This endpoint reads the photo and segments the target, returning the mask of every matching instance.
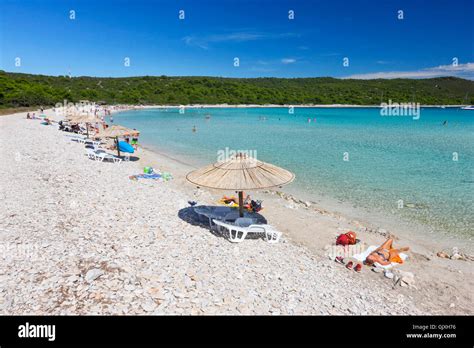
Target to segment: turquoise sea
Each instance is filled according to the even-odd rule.
[[[456,109],[422,108],[418,121],[409,116],[382,116],[378,108],[294,108],[294,114],[290,114],[288,108],[214,108],[186,109],[182,115],[177,108],[163,109],[149,109],[123,112],[114,116],[115,123],[141,130],[140,143],[170,154],[197,166],[215,162],[220,149],[256,151],[258,159],[287,168],[297,174],[292,189],[308,197],[327,197],[348,203],[353,206],[397,216],[404,220],[420,222],[441,233],[461,235],[470,238],[474,236],[474,111]],[[191,131],[195,125],[196,132]]]

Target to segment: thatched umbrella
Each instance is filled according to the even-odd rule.
[[[114,125],[96,134],[96,137],[102,137],[115,138],[116,146],[117,146],[118,156],[120,156],[120,153],[118,137],[129,136],[137,136],[141,133],[139,131],[130,129],[127,128],[119,125]]]
[[[238,154],[228,160],[215,163],[188,173],[186,179],[190,182],[198,186],[224,190],[234,190],[239,192],[239,215],[243,218],[243,191],[248,190],[257,190],[286,185],[292,182],[296,178],[294,174],[284,169],[268,163],[262,162],[242,154]]]
[[[94,115],[81,115],[77,114],[75,115],[71,115],[67,117],[68,121],[71,123],[84,123],[86,124],[87,138],[89,137],[88,125],[91,123],[103,123],[104,121],[98,117]]]

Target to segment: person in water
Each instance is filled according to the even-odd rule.
[[[197,130],[196,126],[193,126],[192,132],[194,133],[198,131]]]
[[[365,261],[365,264],[372,265],[376,262],[382,265],[390,265],[392,262],[403,263],[403,261],[400,256],[401,252],[409,251],[409,247],[403,247],[399,249],[393,248],[393,239],[391,238],[386,241],[379,247],[370,254],[368,256]]]

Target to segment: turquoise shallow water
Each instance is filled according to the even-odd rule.
[[[176,109],[161,110],[153,109],[125,112],[115,115],[115,123],[141,130],[140,142],[200,165],[216,161],[219,150],[229,149],[256,151],[258,159],[279,165],[295,172],[297,180],[291,185],[298,191],[314,197],[328,197],[350,203],[355,206],[395,214],[408,221],[416,221],[428,225],[431,229],[445,233],[474,237],[473,201],[474,197],[474,112],[457,109],[440,109],[422,108],[419,120],[406,116],[381,117],[379,109],[367,108],[296,108],[294,114],[289,114],[287,108],[237,108],[213,109],[187,109],[183,115]],[[453,161],[453,152],[458,153],[458,161]],[[403,200],[404,208],[398,209],[399,200]],[[344,161],[344,152],[348,157],[349,161]],[[192,133],[193,125],[198,129]]]

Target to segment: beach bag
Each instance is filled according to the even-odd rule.
[[[352,231],[347,232],[347,233],[339,235],[336,240],[336,245],[341,245],[345,246],[348,245],[352,245],[356,244],[356,233]]]

